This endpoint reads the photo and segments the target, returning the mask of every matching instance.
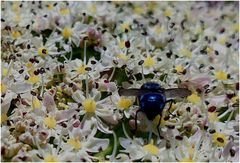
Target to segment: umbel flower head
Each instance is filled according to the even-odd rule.
[[[239,23],[238,16],[239,4],[235,2],[148,2],[120,2],[36,1],[1,1],[1,149],[1,157],[2,161],[21,162],[103,162],[107,161],[116,162],[141,162],[239,162],[239,109],[239,48]],[[163,91],[154,92],[141,90],[141,86],[147,82],[157,82],[165,89],[182,88],[190,90],[192,94],[184,98],[169,98],[168,93]],[[147,105],[153,101],[154,96],[148,99],[148,103],[142,103],[140,99],[145,94],[161,94],[167,98],[167,103],[161,103],[164,107],[158,111],[159,106]],[[134,92],[136,96],[124,96],[119,92],[119,88],[133,89],[125,94]],[[148,120],[147,112],[156,115],[152,120]],[[172,91],[172,96],[177,92]]]

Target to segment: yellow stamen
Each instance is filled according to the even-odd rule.
[[[142,7],[138,6],[134,8],[134,12],[138,14],[140,14],[144,12],[144,9]]]
[[[29,83],[34,84],[39,82],[40,80],[40,76],[38,75],[34,75],[34,74],[30,76],[28,80]]]
[[[125,48],[125,41],[123,40],[119,42],[119,46],[121,49]]]
[[[208,118],[210,122],[218,122],[219,120],[218,116],[218,112],[208,112]]]
[[[60,11],[61,16],[62,15],[66,15],[70,14],[70,9],[66,8],[61,8]]]
[[[227,73],[223,71],[219,71],[215,73],[215,78],[218,80],[227,80]]]
[[[144,145],[143,148],[144,150],[152,154],[152,155],[156,155],[156,157],[159,153],[159,148],[156,146],[152,144],[146,144],[148,145]]]
[[[177,72],[178,73],[182,73],[184,71],[184,67],[180,65],[177,65],[175,68],[175,69]]]
[[[118,107],[121,109],[126,109],[130,107],[133,103],[130,99],[124,98],[120,98],[120,100],[118,102]]]
[[[88,71],[85,70],[86,66],[82,64],[77,70],[78,73],[80,74],[84,74]]]
[[[6,113],[2,113],[4,114],[1,114],[1,124],[7,121],[8,119],[8,117]]]
[[[97,12],[97,8],[96,4],[91,4],[89,8],[90,12],[95,14]]]
[[[130,31],[130,27],[129,23],[125,22],[122,24],[121,23],[121,27],[120,25],[122,31],[125,31],[126,28],[129,32]]]
[[[48,4],[47,7],[48,10],[53,10],[54,8],[53,4]]]
[[[191,159],[193,158],[184,158],[180,160],[178,161],[180,162],[195,162]]]
[[[183,49],[180,49],[180,53],[184,56],[188,58],[192,58],[192,52],[189,50],[185,48],[181,48]]]
[[[240,26],[240,24],[239,23],[235,23],[232,27],[232,30],[236,32],[239,32]]]
[[[96,109],[96,102],[92,99],[88,98],[90,99],[85,99],[83,102],[83,106],[86,112],[89,113],[95,113]]]
[[[14,20],[13,18],[14,22],[18,23],[19,21],[20,23],[21,17],[20,15],[15,15]]]
[[[187,99],[188,101],[195,104],[199,103],[201,99],[197,94],[195,91],[194,93],[191,94],[193,95],[188,96]]]
[[[214,54],[214,49],[211,47],[207,47],[207,53],[210,55]]]
[[[7,90],[7,86],[5,84],[1,83],[1,94],[6,93]]]
[[[149,68],[154,66],[156,63],[155,59],[149,56],[144,60],[144,66]]]
[[[32,108],[34,109],[38,109],[42,108],[42,105],[39,99],[35,96],[33,96],[32,101]]]
[[[20,10],[19,3],[17,3],[15,2],[12,6],[12,11],[17,12],[21,11]]]
[[[71,28],[65,27],[62,32],[62,36],[66,39],[70,38],[72,36],[73,32]]]
[[[61,102],[57,104],[60,106],[58,107],[65,109],[65,110],[70,108],[69,107],[69,106]]]
[[[164,31],[164,28],[160,26],[156,26],[154,29],[154,32],[159,35],[160,34]]]
[[[168,8],[164,11],[164,16],[166,16],[171,17],[173,14],[172,9]]]
[[[22,34],[18,31],[14,31],[10,34],[12,34],[12,38],[15,39],[19,38],[21,35]]]
[[[47,155],[48,156],[44,157],[44,162],[59,162],[59,161],[56,156],[50,155],[51,154]]]
[[[231,102],[234,103],[239,103],[239,96],[235,96],[231,98]]]
[[[47,48],[43,47],[42,47],[38,49],[38,54],[42,57],[44,57],[48,55],[48,53],[49,53]]]
[[[3,68],[2,76],[3,74],[3,76],[7,76],[8,72],[8,69],[7,68]]]
[[[52,128],[51,129],[56,127],[56,122],[55,118],[50,116],[51,117],[47,117],[44,119],[44,123],[48,128]]]
[[[81,143],[78,138],[71,138],[66,142],[69,144],[75,149],[77,150],[81,148]]]
[[[128,61],[128,57],[124,54],[118,54],[117,57],[121,59],[126,61],[127,59]]]
[[[28,62],[24,65],[26,65],[26,67],[30,69],[32,66],[33,65],[32,62]]]
[[[220,36],[222,37],[219,37],[218,41],[221,45],[225,45],[225,44],[227,40],[228,39],[224,36]]]
[[[227,144],[228,140],[226,135],[222,133],[216,132],[212,135],[212,139],[213,143],[219,147],[223,147]]]

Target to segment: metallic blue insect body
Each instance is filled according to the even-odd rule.
[[[138,98],[140,105],[140,110],[145,113],[147,117],[149,120],[153,120],[157,115],[161,114],[165,106],[166,102],[166,96],[162,93],[164,92],[158,91],[162,88],[161,87],[159,84],[155,83],[146,83],[142,85],[141,89],[145,90],[149,90],[153,91],[151,93],[147,93],[140,96],[138,96]]]
[[[163,110],[166,104],[166,103],[171,102],[167,111],[172,115],[169,111],[172,105],[173,99],[171,98],[180,97],[186,97],[190,95],[191,95],[191,91],[185,88],[175,88],[165,89],[160,86],[160,84],[152,82],[148,82],[144,84],[143,84],[140,89],[134,88],[127,89],[123,89],[123,88],[119,89],[119,94],[125,96],[137,96],[139,103],[140,107],[141,108],[137,110],[135,117],[135,130],[137,130],[137,116],[139,112],[144,112],[149,120],[154,120],[154,118],[158,115],[160,115],[159,124],[158,122],[157,128],[159,136],[160,136],[159,126],[160,126],[162,115]],[[171,99],[166,99],[169,98]]]

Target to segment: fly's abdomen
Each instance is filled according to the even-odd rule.
[[[157,115],[161,113],[165,105],[166,99],[166,98],[163,94],[159,93],[147,93],[149,94],[145,94],[139,97],[140,105],[140,109],[146,114],[148,119],[151,120],[153,120]]]

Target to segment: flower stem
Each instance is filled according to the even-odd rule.
[[[115,65],[113,69],[113,70],[111,74],[111,75],[108,80],[109,80],[110,82],[113,77],[116,69]]]
[[[131,139],[126,130],[124,122],[122,124],[123,131],[125,136],[129,139]]]
[[[114,144],[113,151],[111,157],[110,156],[110,161],[114,161],[115,156],[117,151],[117,137],[114,131],[113,130]]]

